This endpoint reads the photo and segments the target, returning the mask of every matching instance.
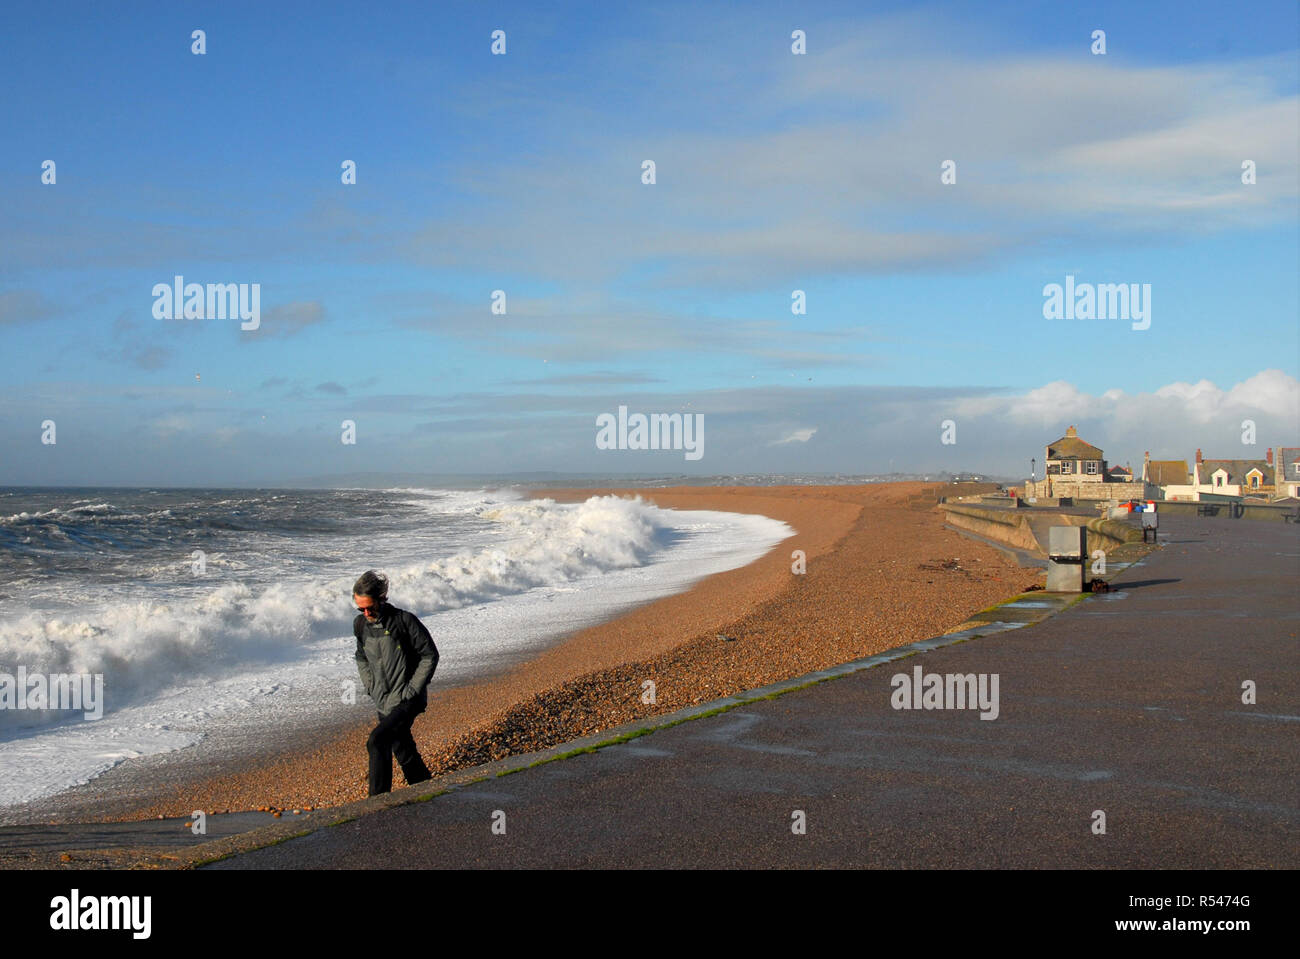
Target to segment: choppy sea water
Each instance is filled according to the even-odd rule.
[[[350,587],[363,570],[376,568],[390,577],[390,602],[419,614],[434,636],[442,656],[434,683],[461,682],[516,661],[564,634],[603,620],[642,602],[682,590],[704,576],[750,563],[794,531],[767,517],[715,512],[662,510],[642,501],[597,496],[577,505],[526,499],[521,492],[404,488],[383,490],[64,490],[0,489],[0,808],[52,795],[123,762],[196,744],[212,731],[239,728],[243,736],[275,737],[287,716],[326,715],[346,709],[344,685],[356,680]],[[102,718],[86,721],[85,711],[15,708],[18,671],[31,676],[102,676]]]

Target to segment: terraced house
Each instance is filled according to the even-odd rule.
[[[1146,498],[1154,499],[1194,501],[1198,499],[1196,488],[1192,480],[1192,475],[1185,460],[1151,460],[1149,450],[1144,455],[1143,473],[1142,477],[1145,487]]]
[[[1279,447],[1277,453],[1275,483],[1275,497],[1280,498],[1300,498],[1300,447]]]
[[[1201,449],[1197,449],[1194,467],[1193,482],[1199,494],[1211,494],[1231,496],[1272,496],[1275,486],[1273,460],[1273,450],[1269,447],[1265,459],[1204,459]]]

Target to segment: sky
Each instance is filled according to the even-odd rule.
[[[1071,424],[1113,464],[1152,458],[1263,457],[1266,446],[1300,446],[1300,9],[1293,1],[1239,6],[1228,3],[545,4],[138,3],[9,5],[0,29],[0,485],[239,485],[375,471],[440,474],[533,471],[695,474],[973,470],[1017,477]],[[634,412],[703,415],[703,451],[598,449],[596,417],[623,407]],[[184,282],[258,285],[258,328],[225,317],[157,318],[155,285]],[[1149,296],[1150,320],[1045,318],[1045,287],[1131,283]]]

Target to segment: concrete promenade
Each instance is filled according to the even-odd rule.
[[[1208,522],[1162,517],[1163,550],[1113,578],[1121,592],[1094,596],[1036,625],[945,646],[578,756],[463,786],[424,802],[395,806],[203,868],[475,868],[946,867],[1295,868],[1300,865],[1300,645],[1300,529],[1291,524]],[[998,676],[997,719],[983,720],[976,709],[892,709],[893,675],[927,673]],[[1242,703],[1245,681],[1256,684],[1256,704]],[[1105,814],[1105,834],[1095,834],[1096,810]],[[800,810],[807,832],[791,831]]]

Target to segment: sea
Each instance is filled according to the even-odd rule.
[[[653,599],[684,590],[704,576],[749,564],[795,532],[782,522],[758,515],[661,509],[640,498],[596,496],[577,504],[530,498],[520,489],[68,489],[0,488],[0,812],[89,781],[116,766],[236,733],[248,742],[270,741],[294,724],[354,714],[368,702],[357,682],[351,589],[359,574],[373,568],[390,578],[389,602],[420,615],[440,650],[434,686],[464,684],[511,667],[566,635]],[[79,703],[43,701],[33,692],[68,676],[89,696]]]

